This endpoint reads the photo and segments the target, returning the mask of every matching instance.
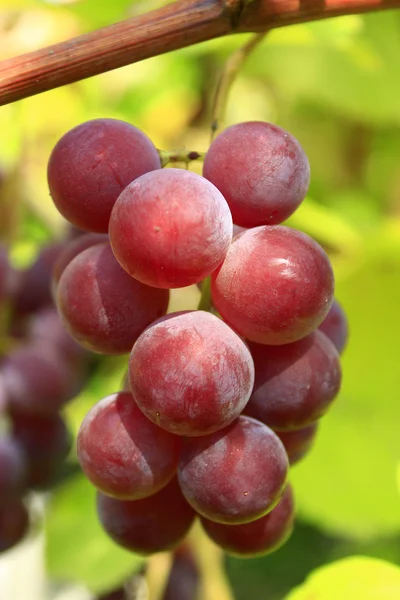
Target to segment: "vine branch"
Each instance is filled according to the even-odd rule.
[[[400,8],[400,0],[178,0],[172,4],[141,16],[129,19],[55,45],[0,62],[0,105],[2,105],[161,54],[225,35],[248,32],[260,32],[287,25],[337,16],[378,10]]]

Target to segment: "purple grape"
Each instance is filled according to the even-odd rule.
[[[162,551],[169,550],[179,544],[189,530],[195,518],[195,513],[183,497],[175,477],[168,485],[155,494],[144,499],[129,501],[120,500],[98,493],[97,506],[100,520],[105,530],[116,543],[136,553],[146,555]]]
[[[300,429],[319,419],[327,410],[339,391],[341,382],[341,370],[339,356],[332,342],[321,332],[317,330],[305,338],[291,344],[276,346],[248,343],[255,365],[255,383],[251,397],[244,410],[245,413],[261,421],[275,430],[285,430]]]
[[[7,438],[0,438],[0,504],[9,498],[19,494],[23,488],[25,480],[27,466],[25,457],[20,447],[13,439]]]
[[[330,309],[324,320],[319,326],[319,330],[323,332],[332,342],[335,346],[339,354],[342,354],[346,346],[348,338],[348,321],[344,309],[336,299],[334,299]]]
[[[24,538],[28,531],[29,527],[29,514],[22,500],[16,496],[6,501],[0,503],[0,552],[5,552],[18,544]]]
[[[250,523],[235,525],[225,525],[201,518],[202,525],[209,537],[227,553],[238,557],[247,558],[264,555],[273,552],[283,545],[292,533],[295,514],[293,492],[289,484],[278,504],[266,515]]]
[[[282,442],[284,446],[288,456],[290,464],[294,465],[307,455],[313,445],[318,427],[318,423],[312,423],[312,424],[300,429],[289,431],[275,431]]]
[[[288,468],[288,460],[283,444],[271,429],[252,418],[241,416],[230,426],[213,434],[196,438],[188,438],[185,442],[178,469],[178,477],[183,492],[187,500],[200,515],[217,522],[229,524],[239,524],[253,521],[270,512],[277,503],[285,487]]]

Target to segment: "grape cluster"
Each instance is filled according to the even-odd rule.
[[[333,299],[335,279],[326,252],[306,234],[280,224],[301,204],[309,184],[309,163],[301,146],[289,133],[270,123],[252,122],[230,126],[213,141],[205,157],[203,175],[175,168],[162,169],[158,152],[149,138],[130,124],[111,119],[96,119],[70,130],[55,146],[48,164],[48,182],[55,205],[71,223],[92,233],[83,236],[55,276],[57,306],[65,327],[80,344],[95,352],[107,354],[130,353],[127,386],[97,403],[84,418],[77,440],[78,458],[85,474],[98,490],[97,511],[104,529],[121,546],[145,555],[175,547],[184,538],[197,515],[209,537],[229,553],[245,557],[272,552],[289,537],[294,521],[294,497],[288,478],[289,466],[307,454],[315,435],[318,421],[338,394],[341,378],[339,356],[347,335],[344,313]],[[210,311],[190,310],[167,314],[170,289],[196,284],[209,278],[212,285],[203,284],[204,295],[211,288]]]
[[[15,270],[11,265],[6,246],[0,246],[0,417],[1,421],[0,450],[0,552],[8,550],[22,539],[29,529],[29,515],[26,499],[30,491],[51,487],[58,477],[64,460],[71,446],[71,438],[61,412],[65,404],[76,395],[86,382],[89,354],[67,332],[63,326],[52,298],[52,285],[53,269],[58,273],[78,242],[81,249],[83,239],[89,236],[83,236],[79,240],[63,243],[51,244],[43,248],[32,265],[23,270]]]

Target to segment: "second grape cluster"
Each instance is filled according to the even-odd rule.
[[[301,204],[309,185],[309,162],[298,141],[283,129],[265,122],[247,122],[230,127],[216,137],[205,156],[203,176],[184,169],[162,168],[158,151],[144,133],[128,123],[111,119],[98,119],[81,124],[60,138],[51,155],[48,167],[49,190],[58,209],[74,225],[89,232],[68,248],[58,263],[54,285],[58,308],[65,327],[80,344],[93,351],[106,354],[130,354],[126,388],[101,400],[85,417],[78,436],[78,456],[85,475],[98,489],[98,514],[104,528],[117,543],[145,555],[172,548],[183,539],[197,515],[209,537],[227,552],[241,556],[254,556],[275,550],[290,536],[294,518],[293,492],[288,482],[288,467],[306,454],[316,433],[317,423],[338,393],[341,380],[340,357],[347,335],[345,316],[334,298],[334,278],[330,262],[324,250],[306,234],[281,224]],[[202,283],[202,309],[167,314],[170,289]]]

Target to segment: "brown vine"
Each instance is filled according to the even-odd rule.
[[[141,16],[129,19],[55,45],[0,62],[0,106],[5,104],[154,56],[211,39],[239,32],[259,32],[287,25],[342,15],[394,8],[400,8],[400,0],[178,0],[172,4]]]

